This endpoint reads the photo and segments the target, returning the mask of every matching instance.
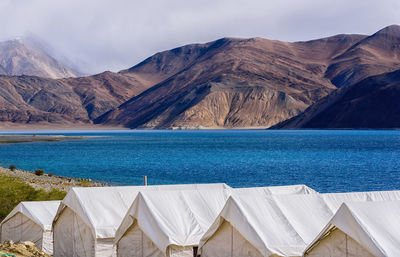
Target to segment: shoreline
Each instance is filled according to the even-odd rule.
[[[54,175],[50,173],[45,173],[42,175],[36,175],[35,172],[18,169],[12,170],[8,168],[0,167],[0,176],[5,176],[18,179],[38,190],[42,189],[46,191],[59,190],[68,192],[72,187],[103,187],[109,184],[97,181],[93,181],[90,179],[75,178],[62,176]]]
[[[220,130],[220,131],[227,130],[234,130],[238,131],[245,130],[252,130],[257,131],[257,130],[280,131],[292,131],[297,130],[301,131],[314,130],[328,131],[335,130],[352,130],[356,131],[373,130],[393,130],[395,131],[400,130],[400,128],[283,128],[285,129],[270,127],[263,126],[243,127],[217,127],[189,126],[168,127],[164,128],[141,127],[137,128],[129,128],[122,126],[111,126],[89,125],[84,126],[44,125],[28,125],[24,124],[12,125],[5,125],[0,123],[0,133],[10,133],[14,132],[16,133],[28,131],[31,134],[36,132],[38,133],[42,133],[42,131],[67,131],[65,132],[74,131],[122,131],[126,132],[131,131],[197,131]]]
[[[0,131],[13,130],[17,131],[20,130],[128,130],[130,129],[122,126],[108,126],[104,125],[86,124],[48,124],[50,123],[44,124],[33,124],[17,123],[5,122],[1,122],[0,125]]]
[[[14,135],[11,134],[7,135],[0,135],[0,144],[22,143],[41,142],[56,142],[70,140],[81,140],[94,137],[95,136],[74,136],[52,135],[38,135],[34,134],[28,135]]]

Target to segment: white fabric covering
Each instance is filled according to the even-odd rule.
[[[95,250],[95,239],[91,230],[90,227],[85,224],[81,218],[77,215],[69,208],[65,208],[59,217],[53,228],[54,238],[54,256],[66,257],[67,256],[91,257],[94,256]]]
[[[305,185],[300,184],[300,185],[277,186],[260,187],[240,188],[235,188],[231,189],[233,190],[238,194],[252,194],[256,193],[268,195],[283,195],[304,194],[315,194],[319,193],[317,192],[311,188]]]
[[[301,256],[308,244],[312,242],[331,218],[343,202],[362,201],[377,201],[397,199],[400,200],[400,196],[399,191],[373,192],[329,194],[289,195],[274,195],[270,196],[266,195],[261,192],[254,191],[254,194],[238,194],[234,193],[227,201],[223,209],[212,225],[202,238],[200,244],[200,251],[203,257],[207,257],[230,256],[231,253],[222,253],[216,254],[220,249],[211,249],[215,245],[212,241],[224,222],[228,222],[263,256]],[[226,248],[229,249],[236,249],[236,245]],[[206,255],[211,251],[214,255]]]
[[[114,238],[110,238],[106,239],[97,239],[96,242],[96,247],[95,252],[99,254],[97,255],[104,256],[111,256],[115,255],[114,240]]]
[[[110,256],[109,252],[114,252],[111,241],[113,241],[116,231],[128,209],[140,191],[175,190],[204,189],[226,189],[230,187],[225,184],[219,184],[166,185],[160,186],[144,186],[110,187],[78,188],[72,188],[61,203],[53,223],[55,244],[54,245],[54,256],[58,257],[63,256]]]
[[[52,254],[53,252],[53,232],[51,231],[46,231],[43,233],[42,246],[42,251],[47,252],[45,253]]]
[[[328,232],[335,231],[338,235],[340,230],[341,234],[347,236],[356,243],[348,244],[346,250],[348,250],[348,245],[352,246],[351,252],[360,252],[363,254],[354,256],[367,256],[366,250],[372,256],[400,256],[400,239],[399,235],[400,231],[400,201],[380,201],[378,202],[352,202],[344,203],[335,214],[322,231],[311,244],[307,247],[305,256],[316,256],[314,252],[319,252],[326,253],[326,249],[336,248],[340,248],[340,241],[331,236]]]
[[[154,243],[154,244],[163,254],[163,256],[193,256],[193,246],[198,246],[201,238],[215,219],[223,207],[231,193],[247,195],[260,194],[266,196],[270,196],[276,194],[316,194],[316,192],[304,185],[296,185],[292,186],[266,187],[251,188],[202,190],[168,191],[151,191],[141,192],[135,200],[129,210],[117,232],[115,240],[117,247],[118,256],[135,256],[133,252],[141,251],[157,252],[150,249],[144,250],[141,247],[143,235]],[[143,256],[154,256],[144,254]],[[152,244],[149,248],[153,248]]]
[[[15,241],[30,241],[34,242],[37,248],[42,250],[52,255],[52,238],[51,225],[61,201],[35,201],[33,202],[22,202],[16,206],[4,220],[0,223],[1,229],[1,241],[11,240]]]

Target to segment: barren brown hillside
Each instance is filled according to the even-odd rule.
[[[0,76],[0,121],[18,123],[47,123],[63,125],[68,124],[91,124],[93,119],[106,112],[120,105],[125,101],[147,89],[148,87],[135,80],[134,78],[110,72],[106,72],[92,76],[77,78],[58,79],[58,80],[43,78],[32,76]]]
[[[175,65],[183,69],[140,95],[123,104],[116,110],[100,118],[95,122],[110,124],[123,124],[129,127],[154,127],[158,128],[179,127],[248,127],[257,126],[268,127],[300,113],[311,104],[337,88],[329,80],[324,77],[331,58],[341,54],[365,36],[357,35],[341,35],[335,37],[307,42],[289,43],[258,38],[250,39],[234,39],[226,38],[200,46],[201,50],[196,51],[195,58],[185,59],[183,64]],[[171,52],[163,52],[157,59],[168,63]],[[177,57],[172,55],[171,63],[177,63]],[[174,49],[173,52],[183,53],[183,49]],[[153,60],[147,60],[146,65]]]
[[[246,39],[232,38],[225,38],[204,44],[193,44],[158,53],[131,68],[116,73],[106,72],[91,76],[77,78],[49,79],[32,76],[0,76],[0,121],[11,123],[87,124],[120,125],[131,128],[214,127],[232,128],[245,127],[269,127],[300,114],[311,105],[319,101],[339,88],[352,86],[369,77],[400,69],[400,26],[394,25],[383,29],[370,36],[358,35],[339,35],[310,41],[290,43],[259,38]],[[0,65],[0,71],[5,68]]]
[[[343,87],[333,93],[310,107],[303,113],[274,127],[283,129],[306,128],[400,128],[400,107],[399,103],[400,95],[400,70],[397,71],[371,77],[349,86]]]

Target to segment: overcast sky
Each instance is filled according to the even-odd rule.
[[[388,25],[400,23],[400,0],[196,0],[52,0],[0,0],[0,40],[4,40],[31,35],[37,36],[47,43],[61,55],[66,57],[80,68],[83,72],[93,73],[109,70],[116,71],[130,67],[157,52],[169,49],[186,44],[211,41],[225,36],[236,37],[261,37],[286,41],[297,41],[318,38],[343,33],[371,34]]]

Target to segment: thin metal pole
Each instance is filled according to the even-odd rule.
[[[147,176],[143,176],[143,181],[145,186],[147,186]]]

